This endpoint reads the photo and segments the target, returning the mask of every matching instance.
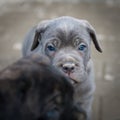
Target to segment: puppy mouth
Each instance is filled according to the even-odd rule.
[[[65,74],[65,77],[66,75],[69,79],[71,84],[75,85],[79,83],[79,81],[74,78],[71,74]]]
[[[74,79],[70,77],[69,76],[71,84],[75,85],[79,83],[79,82]]]
[[[70,80],[71,84],[75,85],[79,82],[75,80],[76,79],[70,78]]]

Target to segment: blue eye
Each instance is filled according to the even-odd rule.
[[[81,51],[84,51],[86,47],[86,45],[84,44],[80,44],[79,48],[77,48]]]
[[[52,45],[48,45],[47,48],[49,51],[55,51],[56,50],[54,46],[51,44]]]

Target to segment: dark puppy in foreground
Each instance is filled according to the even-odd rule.
[[[90,24],[90,23],[85,20],[73,18],[74,17],[68,17],[64,16],[66,17],[55,18],[57,19],[47,20],[42,22],[33,28],[28,34],[25,39],[23,46],[23,56],[30,55],[28,54],[35,53],[41,53],[47,56],[51,59],[52,65],[57,67],[59,70],[63,72],[65,76],[66,76],[70,79],[72,84],[73,84],[75,92],[74,96],[74,100],[78,105],[82,105],[82,108],[86,111],[87,117],[88,120],[92,119],[91,118],[92,104],[94,92],[95,91],[94,74],[93,65],[91,57],[91,42],[92,40],[94,44],[97,51],[102,52],[102,50],[97,39],[96,34],[94,29]]]
[[[84,112],[73,104],[73,89],[67,78],[65,77],[52,66],[48,65],[49,64],[49,60],[44,56],[32,55],[33,56],[29,56],[22,59],[0,72],[0,120],[80,120],[85,120],[84,117]]]

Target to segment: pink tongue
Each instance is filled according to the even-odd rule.
[[[73,84],[77,82],[78,82],[78,81],[74,79],[74,77],[70,74],[65,73],[66,76],[71,79],[71,83]]]

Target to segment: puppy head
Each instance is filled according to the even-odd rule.
[[[96,34],[94,29],[87,21],[83,20],[76,19],[71,17],[61,17],[51,20],[45,21],[37,26],[36,33],[34,39],[33,44],[31,48],[31,51],[36,52],[41,52],[46,55],[51,59],[53,65],[59,68],[60,70],[61,71],[73,81],[70,82],[75,83],[83,81],[84,81],[86,74],[88,74],[89,69],[90,57],[91,59],[90,53],[91,55],[90,48],[91,40],[92,40],[94,44],[96,49],[100,52],[102,52],[102,50],[96,37]]]

